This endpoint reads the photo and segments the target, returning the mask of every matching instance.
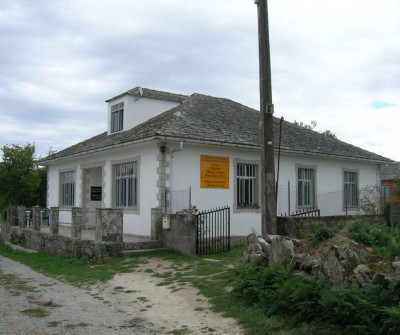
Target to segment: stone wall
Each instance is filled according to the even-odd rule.
[[[116,242],[123,243],[123,209],[108,209],[96,209],[96,232],[95,236],[96,241],[107,242]]]
[[[59,208],[53,206],[50,210],[50,233],[40,231],[41,220],[39,207],[34,207],[32,224],[31,228],[26,227],[24,216],[25,208],[21,206],[17,207],[8,206],[8,220],[2,225],[1,236],[5,243],[9,241],[31,250],[40,251],[59,256],[66,257],[85,258],[94,262],[102,262],[104,259],[121,254],[124,248],[123,237],[123,217],[121,209],[97,209],[96,236],[95,241],[81,239],[82,219],[82,208],[76,207],[72,208],[72,213],[71,236],[67,236],[59,235]]]
[[[298,237],[305,233],[311,233],[315,231],[315,226],[318,222],[324,224],[330,228],[334,228],[338,223],[342,222],[349,221],[355,218],[354,216],[328,216],[324,217],[278,217],[277,220],[278,231],[277,234],[292,237]],[[371,224],[387,224],[386,216],[380,215],[372,215],[368,216],[362,216]]]
[[[54,235],[47,233],[33,230],[29,228],[10,227],[10,236],[14,235],[19,236],[24,235],[24,242],[21,246],[25,248],[37,251],[42,251],[46,253],[63,257],[84,258],[95,263],[101,262],[110,257],[121,255],[123,243],[99,242],[76,239],[70,237],[59,235]]]
[[[8,224],[7,226],[7,221],[3,220],[2,220],[0,224],[1,225],[0,229],[1,227],[1,240],[4,242],[8,241],[7,240],[8,235],[7,230]]]
[[[161,233],[162,239],[162,246],[185,254],[192,255],[196,255],[196,216],[192,214],[171,214],[166,216],[168,216],[170,220],[170,229],[162,229]]]

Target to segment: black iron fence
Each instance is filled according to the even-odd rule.
[[[319,217],[320,215],[320,209],[306,209],[302,210],[296,211],[288,215],[290,216],[299,217],[297,216],[304,217]]]
[[[215,253],[230,251],[230,207],[224,207],[217,209],[202,212],[196,215],[196,250],[198,255],[210,254]]]

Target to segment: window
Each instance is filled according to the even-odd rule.
[[[352,207],[357,207],[358,205],[358,193],[357,176],[357,172],[344,171],[344,206],[345,208]]]
[[[247,164],[237,164],[237,181],[236,185],[237,189],[237,200],[236,198],[238,208],[251,208],[258,207],[257,186],[257,165]]]
[[[124,106],[124,102],[122,102],[111,106],[111,133],[123,130],[123,120]]]
[[[138,196],[137,192],[138,180],[138,162],[130,162],[132,163],[127,163],[115,165],[115,203],[116,207],[127,207],[135,209],[137,208],[137,200]]]
[[[381,193],[382,201],[385,205],[390,199],[390,186],[388,185],[382,185],[381,188]]]
[[[74,206],[75,202],[75,174],[74,170],[69,172],[64,172],[60,174],[61,198],[61,206]]]
[[[298,203],[298,207],[308,207],[313,208],[315,207],[314,184],[314,169],[306,168],[298,168],[298,174],[297,178],[298,184],[297,197]]]

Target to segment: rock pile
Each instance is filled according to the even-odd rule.
[[[308,240],[299,240],[277,235],[269,235],[264,239],[253,233],[247,237],[246,249],[243,258],[244,263],[254,262],[261,266],[265,266],[279,265],[288,266],[318,278],[326,277],[335,285],[342,285],[354,282],[363,287],[369,283],[377,279],[387,283],[396,282],[396,286],[400,287],[400,262],[395,262],[391,264],[386,263],[379,257],[373,254],[371,249],[348,238],[342,235],[336,235],[332,238],[319,244],[316,248],[311,246]]]

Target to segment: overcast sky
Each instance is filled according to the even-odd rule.
[[[38,157],[45,155],[50,148],[59,150],[105,131],[107,106],[105,100],[137,86],[184,94],[199,93],[228,98],[259,110],[259,92],[257,8],[253,0],[115,0],[109,1],[73,0],[0,0],[0,145],[35,143]],[[269,0],[269,9],[273,100],[276,118],[282,116],[289,121],[298,120],[308,124],[313,120],[318,123],[317,130],[331,130],[340,139],[400,162],[400,0],[340,0],[332,1],[310,0]]]

